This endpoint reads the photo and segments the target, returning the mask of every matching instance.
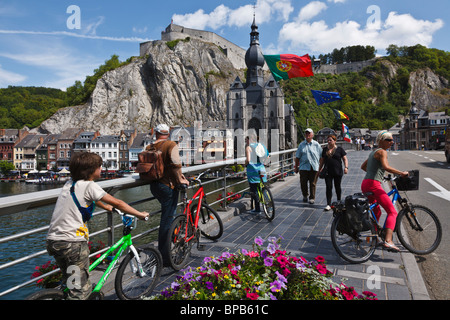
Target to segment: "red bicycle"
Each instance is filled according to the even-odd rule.
[[[199,242],[201,234],[207,238],[212,240],[216,240],[222,236],[223,232],[223,223],[218,213],[211,207],[207,204],[203,186],[199,178],[210,170],[206,170],[200,174],[197,178],[188,178],[189,183],[200,187],[189,201],[187,199],[187,185],[180,185],[179,188],[182,194],[183,199],[184,211],[174,219],[169,230],[168,240],[170,245],[169,250],[169,261],[172,268],[177,271],[183,268],[187,262],[193,243],[197,243],[198,250],[201,250],[202,248]]]

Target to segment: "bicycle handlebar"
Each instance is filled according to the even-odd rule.
[[[128,218],[134,218],[132,219],[136,218],[135,216],[126,214],[124,213],[120,210],[116,208],[113,208],[112,211],[114,213],[116,213],[123,217]],[[146,216],[144,219],[146,222],[149,218],[149,216]]]
[[[207,169],[201,173],[195,178],[185,178],[191,183],[199,183],[201,186],[201,182],[200,177],[211,170],[212,169]],[[185,184],[176,185],[179,190],[186,190],[188,187],[189,186]]]

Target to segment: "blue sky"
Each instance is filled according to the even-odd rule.
[[[77,80],[84,81],[85,77],[114,54],[119,55],[120,61],[139,54],[139,43],[151,40],[160,40],[161,31],[171,22],[192,28],[212,31],[244,48],[248,48],[250,27],[255,12],[260,34],[260,42],[264,54],[278,54],[285,53],[317,55],[330,52],[334,49],[351,45],[375,45],[378,55],[383,55],[388,44],[411,45],[419,43],[428,47],[449,51],[450,0],[320,0],[314,1],[292,0],[168,0],[164,1],[72,0],[45,0],[41,1],[23,0],[0,0],[0,89],[9,86],[41,86],[65,89]]]

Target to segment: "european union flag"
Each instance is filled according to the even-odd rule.
[[[311,90],[312,93],[314,98],[315,98],[317,105],[320,105],[324,103],[327,103],[338,100],[339,100],[343,99],[340,97],[338,92],[329,92],[323,91]]]

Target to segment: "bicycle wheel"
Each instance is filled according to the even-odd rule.
[[[419,205],[410,205],[411,211],[404,209],[398,215],[396,230],[399,240],[404,247],[411,252],[420,255],[428,254],[434,251],[440,244],[442,237],[442,229],[441,224],[435,213],[427,207]]]
[[[25,300],[64,300],[65,296],[63,291],[59,289],[45,289],[36,292],[26,297]]]
[[[222,236],[223,232],[223,223],[218,213],[212,208],[208,204],[202,203],[200,210],[200,215],[198,225],[200,229],[202,235],[211,240],[216,240]],[[192,207],[191,212],[194,216],[197,211],[197,205]]]
[[[352,236],[345,233],[342,233],[337,230],[340,220],[344,218],[342,214],[338,214],[334,219],[331,226],[331,238],[333,246],[339,255],[345,260],[351,263],[363,263],[370,259],[376,248],[377,242],[377,236],[375,226],[371,225],[371,230],[360,232]]]
[[[194,238],[190,241],[186,242],[186,238],[189,238],[193,236],[193,227],[190,222],[187,228],[187,219],[185,215],[180,215],[175,218],[170,227],[168,236],[169,250],[169,262],[172,268],[177,271],[183,268],[187,262],[191,248]]]
[[[139,272],[136,258],[132,251],[129,252],[119,266],[115,279],[115,289],[118,297],[123,300],[137,300],[150,294],[158,282],[162,268],[162,258],[160,252],[151,245],[145,245],[137,248],[139,259],[144,272],[143,277]]]
[[[263,187],[261,191],[263,200],[262,198],[260,202],[260,203],[262,207],[268,221],[272,221],[274,219],[275,215],[275,207],[272,194],[270,190],[268,188],[264,187]]]

